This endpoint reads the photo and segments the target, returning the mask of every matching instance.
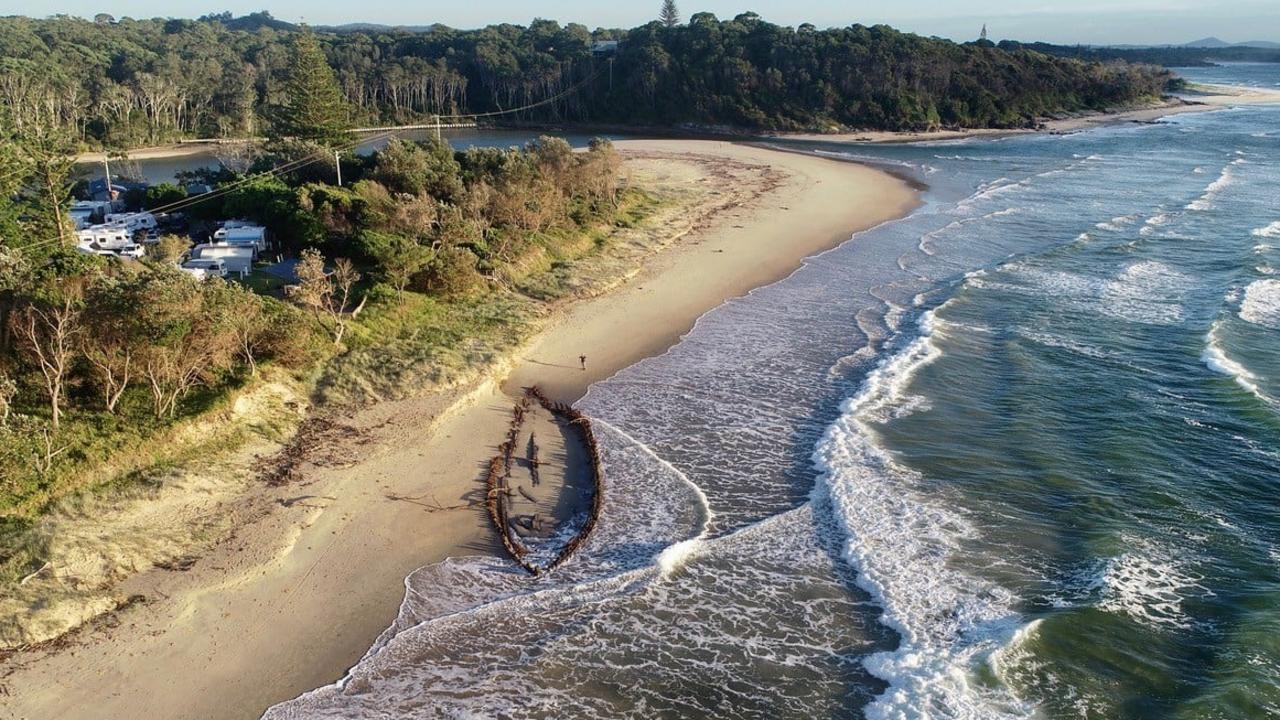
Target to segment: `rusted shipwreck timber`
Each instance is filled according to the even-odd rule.
[[[567,562],[588,538],[597,524],[603,503],[603,469],[597,440],[589,420],[585,415],[567,404],[551,401],[537,386],[526,389],[524,395],[514,408],[505,441],[499,447],[499,454],[490,460],[486,480],[487,491],[486,505],[489,516],[507,552],[514,561],[532,575],[537,576],[554,570]],[[540,564],[530,559],[531,550],[514,530],[508,516],[507,499],[511,494],[510,481],[521,430],[535,402],[548,412],[564,421],[576,431],[589,459],[592,488],[592,498],[586,521],[578,532],[560,549],[549,563]],[[533,478],[538,476],[537,443],[531,438],[529,448]]]

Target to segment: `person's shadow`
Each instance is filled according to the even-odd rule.
[[[563,369],[574,370],[581,369],[577,366],[572,366],[553,363],[545,362],[533,359],[527,359],[526,362],[546,367],[551,367]]]

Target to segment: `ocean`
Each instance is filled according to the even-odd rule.
[[[501,559],[459,557],[410,575],[400,615],[346,678],[268,711],[266,718],[430,717],[823,718],[1280,718],[1280,160],[1280,106],[1253,106],[1104,128],[1069,136],[1031,136],[872,147],[793,143],[794,149],[880,164],[929,184],[923,207],[807,261],[793,276],[708,312],[679,344],[592,387],[579,406],[596,419],[608,475],[605,509],[596,533],[575,560],[547,579],[528,579]],[[1206,70],[1216,82],[1280,83],[1280,65]]]

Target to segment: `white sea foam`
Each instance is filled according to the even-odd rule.
[[[1224,348],[1220,338],[1222,327],[1221,321],[1215,321],[1206,337],[1206,344],[1200,359],[1211,370],[1217,373],[1234,379],[1237,384],[1265,403],[1274,404],[1274,400],[1259,387],[1259,378],[1245,366],[1230,356]]]
[[[1145,261],[1130,265],[1116,278],[1106,284],[1099,307],[1104,314],[1132,321],[1153,324],[1174,324],[1183,321],[1185,313],[1182,301],[1191,283],[1191,278],[1159,262]]]
[[[1130,225],[1139,218],[1135,215],[1113,217],[1110,221],[1098,223],[1094,226],[1098,229],[1113,232],[1121,232],[1126,226]]]
[[[1207,186],[1199,198],[1186,205],[1187,210],[1203,212],[1215,208],[1214,202],[1223,191],[1235,182],[1234,167],[1247,162],[1241,158],[1237,158],[1223,168],[1220,173],[1219,177]]]
[[[969,675],[1016,637],[1023,624],[1008,590],[960,572],[951,561],[962,539],[975,533],[964,518],[942,504],[931,502],[915,489],[916,476],[898,464],[877,444],[874,426],[914,403],[908,389],[916,373],[942,355],[936,341],[943,326],[934,311],[920,317],[921,336],[868,375],[861,391],[844,405],[842,417],[831,426],[813,456],[821,475],[814,492],[828,494],[838,523],[847,535],[845,558],[860,571],[857,582],[883,606],[882,621],[903,636],[898,649],[873,655],[863,661],[870,672],[891,686],[864,711],[873,720],[933,716],[959,718],[1028,718],[1034,710],[1006,689],[977,689]]]
[[[1153,627],[1181,630],[1191,629],[1196,624],[1183,609],[1183,604],[1189,599],[1213,595],[1202,583],[1203,578],[1190,567],[1184,553],[1176,553],[1153,542],[1138,538],[1126,537],[1122,544],[1131,550],[1102,561],[1090,572],[1086,589],[1096,594],[1096,607],[1102,611],[1125,615],[1138,622]]]
[[[1172,215],[1165,212],[1161,212],[1148,218],[1140,229],[1139,234],[1144,237],[1148,237],[1154,235],[1157,230],[1171,221]]]
[[[1066,350],[1079,355],[1095,359],[1112,359],[1114,354],[1104,349],[1082,343],[1067,337],[1026,329],[1019,330],[1019,335],[1027,339],[1042,345]]]
[[[1240,318],[1254,324],[1274,329],[1280,329],[1280,279],[1267,278],[1261,280],[1253,281],[1245,290],[1239,313]]]
[[[1251,234],[1255,237],[1264,238],[1280,238],[1280,221],[1275,221],[1264,227],[1253,230]]]

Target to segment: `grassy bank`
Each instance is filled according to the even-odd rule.
[[[473,381],[498,366],[535,334],[561,300],[602,291],[639,269],[637,250],[659,247],[679,204],[675,195],[631,189],[621,195],[619,210],[611,221],[536,237],[503,275],[474,292],[449,299],[408,292],[401,298],[384,285],[365,286],[368,304],[351,325],[342,347],[336,350],[320,332],[309,334],[314,362],[297,372],[266,364],[256,373],[230,376],[220,385],[201,388],[171,421],[157,421],[147,411],[145,391],[127,400],[117,416],[82,411],[68,415],[57,443],[66,446],[45,472],[9,463],[0,508],[0,588],[0,646],[15,646],[56,636],[119,603],[109,587],[127,575],[156,566],[178,566],[263,508],[245,500],[265,486],[259,467],[286,444],[305,417],[342,412],[379,400],[404,398]]]

